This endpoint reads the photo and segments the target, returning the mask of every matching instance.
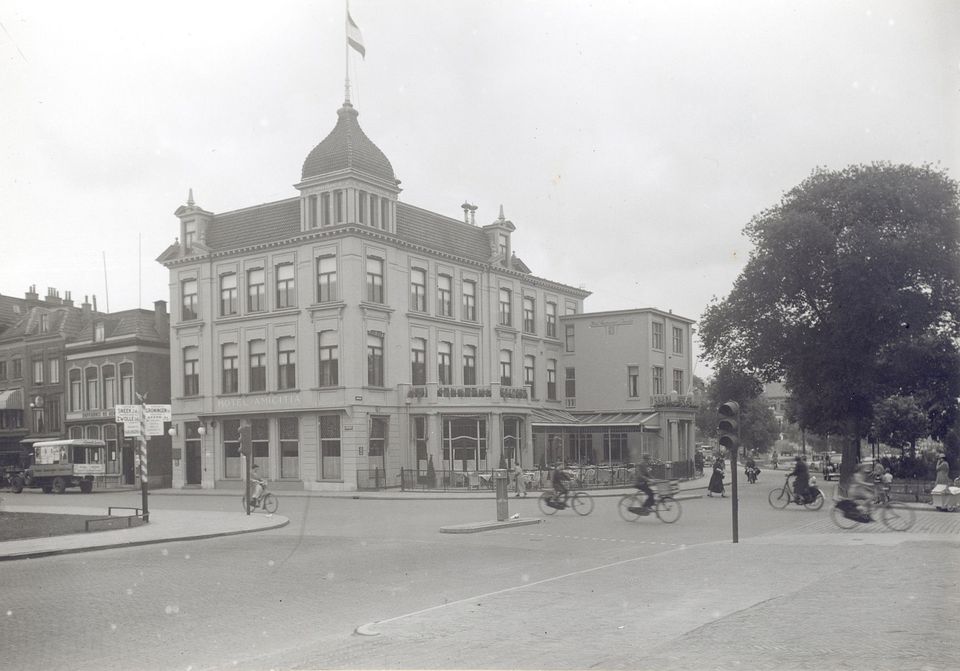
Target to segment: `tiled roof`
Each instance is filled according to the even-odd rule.
[[[24,299],[0,295],[0,332],[19,321],[24,315],[26,311]]]
[[[207,245],[214,251],[227,250],[282,240],[300,234],[300,212],[299,197],[243,209],[214,216],[207,237]]]
[[[404,241],[429,248],[439,252],[462,257],[479,262],[487,262],[490,258],[490,247],[488,237],[483,229],[398,201],[397,208],[397,236]]]
[[[391,163],[384,154],[365,134],[357,122],[358,113],[348,101],[338,111],[338,122],[334,128],[308,155],[304,162],[302,170],[302,179],[343,170],[356,170],[387,181],[393,184],[396,180]]]
[[[2,333],[2,339],[15,339],[38,334],[40,327],[40,315],[45,314],[49,315],[48,333],[57,334],[68,340],[75,338],[83,328],[82,308],[64,306],[54,307],[35,306],[29,309],[19,321]]]
[[[152,340],[165,343],[169,341],[169,331],[165,329],[161,332],[157,330],[155,312],[142,309],[134,309],[108,314],[98,315],[98,318],[86,324],[77,336],[79,341],[93,341],[94,322],[104,323],[104,338],[117,338],[131,335],[143,340]]]

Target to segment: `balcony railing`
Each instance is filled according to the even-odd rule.
[[[699,407],[699,403],[694,395],[690,394],[683,395],[683,394],[670,393],[668,394],[655,394],[651,396],[651,406],[655,408],[666,407],[695,408]]]

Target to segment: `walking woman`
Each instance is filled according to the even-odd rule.
[[[718,456],[714,463],[712,475],[708,484],[708,496],[711,497],[715,493],[725,497],[723,479],[724,481],[724,472],[725,466],[723,458]]]

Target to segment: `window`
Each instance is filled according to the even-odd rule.
[[[47,429],[45,419],[45,408],[41,405],[32,409],[32,417],[33,421],[32,426],[32,431],[39,434],[46,433]]]
[[[321,218],[321,226],[329,226],[331,223],[331,197],[329,193],[323,193],[320,200],[321,208],[320,212]]]
[[[181,288],[181,294],[182,306],[181,319],[185,321],[198,319],[198,289],[197,280],[193,279],[182,281]]]
[[[236,314],[238,310],[238,294],[237,277],[236,273],[228,273],[220,276],[220,315],[224,316]]]
[[[116,403],[116,370],[114,365],[105,365],[102,367],[103,387],[103,401],[102,408],[109,409],[114,407]]]
[[[40,315],[40,322],[39,327],[40,333],[47,333],[49,330],[49,315],[45,313]]]
[[[99,373],[97,367],[91,366],[84,369],[85,392],[84,405],[84,409],[95,409],[99,408]]]
[[[502,420],[503,450],[503,456],[506,460],[509,468],[516,460],[518,463],[522,450],[523,425],[521,417],[511,416],[504,416]]]
[[[321,453],[319,478],[325,480],[341,478],[340,458],[341,454],[340,423],[338,415],[321,415],[319,419],[320,429],[320,449]]]
[[[103,322],[98,322],[94,324],[94,342],[104,342],[105,338],[105,326]]]
[[[33,375],[33,384],[43,384],[44,378],[44,363],[42,359],[35,359],[32,361]]]
[[[343,190],[336,190],[334,193],[334,214],[335,222],[339,224],[345,222],[344,194]]]
[[[70,412],[78,412],[82,410],[82,392],[81,371],[78,369],[71,369],[68,376],[70,393],[69,400],[69,404]]]
[[[512,300],[511,291],[508,289],[501,288],[499,292],[499,325],[510,326],[512,325]]]
[[[571,367],[567,367],[565,370],[565,397],[571,399],[576,398],[576,387],[575,368]]]
[[[662,394],[664,387],[664,371],[662,367],[656,366],[652,368],[652,394]]]
[[[238,368],[239,364],[238,347],[236,343],[229,343],[221,345],[222,355],[222,370],[221,393],[226,394],[239,393],[239,373]]]
[[[567,324],[565,327],[565,352],[575,352],[575,327],[571,324]]]
[[[368,333],[367,342],[368,385],[380,387],[384,386],[384,373],[383,348],[384,344],[382,336],[372,333]]]
[[[446,317],[452,317],[452,277],[445,275],[438,276],[438,284],[437,288],[438,294],[437,298],[438,302],[438,315]]]
[[[200,394],[199,383],[199,348],[192,346],[184,348],[183,353],[184,377],[183,392],[185,396],[196,396]]]
[[[321,332],[318,336],[319,346],[319,386],[323,387],[338,386],[339,382],[338,377],[338,353],[337,332],[330,330]]]
[[[625,463],[629,461],[629,453],[628,442],[626,433],[605,433],[603,436],[603,458],[606,463]]]
[[[0,361],[0,380],[5,380],[7,377],[7,361]]]
[[[547,302],[545,307],[546,307],[545,315],[546,319],[546,329],[545,336],[552,338],[557,338],[557,304],[554,302]]]
[[[509,256],[509,239],[506,234],[500,233],[498,236],[498,250],[501,257],[505,260],[507,260]]]
[[[357,219],[360,224],[367,224],[367,192],[358,189],[357,208],[358,206]]]
[[[11,379],[22,379],[22,360],[19,358],[14,358],[11,362]]]
[[[477,321],[476,308],[476,283],[471,280],[463,280],[462,285],[463,311],[462,318],[467,321]]]
[[[523,297],[523,331],[526,333],[532,334],[536,333],[535,322],[535,299],[531,297]]]
[[[663,324],[659,322],[652,322],[652,332],[651,345],[653,349],[662,350],[663,348]]]
[[[375,228],[380,228],[379,205],[379,200],[377,196],[370,194],[369,199],[370,225]]]
[[[487,470],[487,445],[486,422],[483,418],[467,417],[455,417],[442,419],[442,459],[447,462],[448,469],[466,471]]]
[[[45,418],[47,426],[47,430],[53,432],[62,430],[61,421],[61,395],[57,394],[51,394],[46,396],[44,403],[45,414]],[[114,425],[108,425],[107,428]]]
[[[426,464],[428,460],[427,443],[427,418],[424,416],[413,416],[413,435],[418,469],[422,471],[426,468]]]
[[[556,362],[556,360],[550,359],[547,363],[547,400],[557,400]]]
[[[317,293],[317,298],[318,302],[325,302],[337,300],[337,266],[336,257],[332,256],[324,256],[317,259],[317,280],[318,284]]]
[[[308,227],[312,228],[316,228],[318,224],[318,199],[316,195],[310,195],[307,201],[307,211]]]
[[[277,420],[280,450],[280,477],[284,479],[299,479],[299,442],[298,419],[294,417],[282,417]]]
[[[462,383],[465,385],[477,385],[476,370],[476,347],[472,345],[464,345],[462,350],[463,364],[463,378]]]
[[[441,341],[438,345],[438,380],[439,384],[446,385],[452,384],[452,343]]]
[[[639,366],[628,366],[628,397],[633,398],[639,398]]]
[[[255,339],[248,342],[249,378],[249,392],[261,392],[266,391],[267,387],[266,341],[261,339]]]
[[[673,371],[673,385],[672,389],[678,394],[683,394],[683,371],[675,369]]]
[[[426,273],[423,269],[413,268],[411,271],[411,297],[410,310],[418,312],[426,312]]]
[[[133,404],[135,400],[134,379],[134,371],[132,362],[120,363],[120,404]]]
[[[565,315],[573,315],[577,314],[577,307],[575,302],[567,301],[565,305]]]
[[[377,456],[384,457],[387,449],[387,438],[388,418],[384,417],[371,417],[369,444],[369,457]]]
[[[196,221],[189,221],[184,224],[183,244],[186,249],[190,249],[196,241],[197,233]]]
[[[265,274],[263,268],[250,269],[247,273],[247,308],[248,312],[259,312],[266,310],[265,299]]]
[[[276,266],[275,270],[276,276],[276,308],[286,308],[296,306],[295,277],[295,266],[291,263],[285,263]]]
[[[529,389],[530,399],[536,399],[535,378],[535,357],[530,355],[524,356],[524,383]]]
[[[240,445],[239,438],[240,420],[223,420],[222,427],[224,466],[224,477],[232,479],[240,478],[241,473],[241,456],[239,450]]]
[[[295,341],[293,337],[282,337],[277,340],[278,382],[278,389],[282,390],[296,388],[296,362]]]
[[[512,352],[509,350],[500,350],[500,384],[503,386],[512,386]]]
[[[426,385],[426,340],[421,338],[413,338],[411,341],[411,383],[414,385]]]
[[[679,354],[683,353],[683,329],[679,327],[673,327],[672,330],[673,338],[672,336],[673,352]]]
[[[56,384],[60,383],[60,359],[49,359],[49,382],[52,384]],[[3,371],[4,375],[0,376],[5,378],[5,362]]]
[[[374,257],[368,257],[366,267],[367,300],[376,303],[384,303],[384,260]]]

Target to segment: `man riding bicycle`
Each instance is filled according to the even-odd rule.
[[[652,471],[650,465],[650,458],[649,454],[644,454],[640,463],[637,467],[637,471],[634,486],[640,491],[645,492],[647,496],[642,508],[644,512],[641,514],[648,514],[653,507],[655,502],[655,496],[653,491],[650,486],[650,482],[653,480]]]
[[[566,485],[565,482],[571,479],[571,476],[564,470],[562,465],[557,465],[552,474],[551,479],[554,492],[554,497],[555,501],[565,503],[569,493],[569,490]]]
[[[251,494],[251,501],[252,505],[257,506],[265,489],[266,481],[259,476],[259,467],[253,464],[250,474],[251,485],[253,485],[253,490]]]

